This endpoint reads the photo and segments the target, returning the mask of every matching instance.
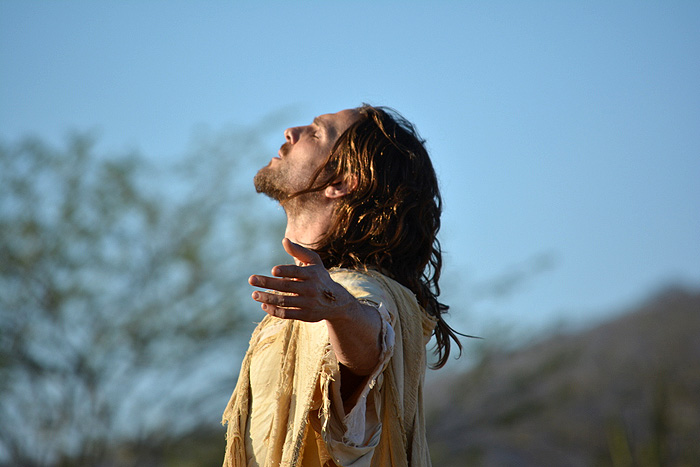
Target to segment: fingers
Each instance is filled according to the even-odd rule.
[[[304,293],[307,289],[308,285],[301,281],[296,281],[285,278],[275,278],[257,275],[252,275],[249,279],[249,284],[256,287],[274,290],[280,292],[298,294]]]
[[[304,264],[310,265],[315,264],[322,264],[320,257],[317,253],[300,245],[293,242],[287,238],[284,238],[282,243],[285,250],[288,254]]]
[[[306,266],[286,265],[277,265],[272,270],[272,275],[277,277],[298,279],[303,280],[307,280],[313,277],[315,272],[314,269],[317,265]]]
[[[252,293],[252,298],[261,303],[261,308],[267,313],[272,316],[283,319],[292,319],[312,322],[319,321],[324,318],[323,314],[317,311],[305,309],[309,303],[308,298],[292,295],[281,295],[258,291]]]
[[[261,306],[264,311],[268,314],[275,317],[283,319],[296,319],[304,321],[312,321],[301,312],[301,310],[296,309],[282,308],[276,307],[272,305],[262,303]]]
[[[296,265],[277,265],[272,270],[272,277],[257,275],[251,275],[248,282],[253,286],[268,289],[264,291],[257,290],[252,293],[252,298],[260,303],[263,310],[270,315],[285,319],[296,319],[306,321],[319,321],[325,318],[329,311],[329,304],[335,305],[336,297],[329,288],[333,283],[318,254],[312,250],[308,249],[285,238],[283,244],[284,250],[295,259]]]
[[[308,302],[306,298],[295,295],[281,295],[260,291],[256,291],[251,294],[253,299],[263,304],[283,308],[300,308]]]

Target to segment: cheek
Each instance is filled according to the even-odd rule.
[[[315,150],[314,152],[307,155],[302,162],[302,168],[309,173],[313,173],[325,163],[328,157],[329,152]]]

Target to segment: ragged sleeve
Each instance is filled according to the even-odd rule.
[[[396,309],[390,295],[370,276],[357,271],[343,270],[332,270],[331,275],[334,280],[342,285],[356,298],[365,304],[372,306],[380,316],[382,324],[380,333],[381,353],[377,366],[365,380],[354,405],[346,414],[340,392],[339,372],[335,371],[334,376],[323,391],[324,405],[327,409],[318,413],[323,427],[322,434],[330,455],[337,464],[351,466],[369,466],[374,450],[379,443],[381,432],[381,392],[383,384],[383,372],[393,355],[395,342],[394,325],[396,317]],[[337,368],[337,362],[332,362],[332,366]]]

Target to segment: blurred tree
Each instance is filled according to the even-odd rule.
[[[94,465],[116,444],[153,438],[165,439],[213,417],[216,424],[235,380],[238,359],[234,336],[250,331],[256,308],[250,299],[246,276],[279,260],[283,218],[274,226],[265,215],[262,197],[253,196],[251,177],[265,150],[264,130],[247,128],[199,135],[187,157],[176,163],[158,164],[135,153],[112,158],[97,153],[93,136],[73,135],[64,149],[57,149],[33,137],[0,146],[0,463],[28,465],[66,464]]]

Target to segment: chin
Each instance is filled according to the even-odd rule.
[[[256,191],[265,195],[277,201],[281,201],[289,196],[286,190],[281,189],[276,176],[277,172],[271,172],[267,166],[258,171],[253,180]]]

